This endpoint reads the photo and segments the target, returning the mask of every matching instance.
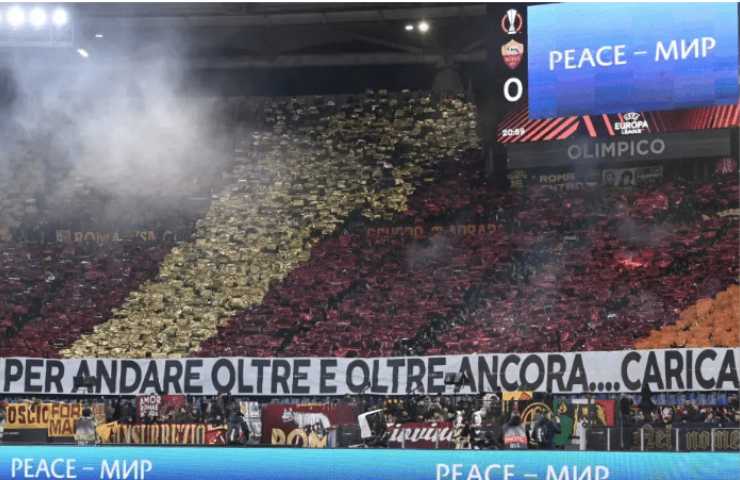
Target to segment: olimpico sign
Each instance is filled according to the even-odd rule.
[[[570,160],[594,159],[607,159],[636,158],[663,154],[666,149],[666,143],[661,137],[651,139],[598,141],[591,143],[570,145],[567,150],[567,155]]]
[[[593,139],[580,137],[573,140],[516,144],[508,145],[508,167],[512,169],[561,166],[610,164],[622,161],[644,161],[726,157],[732,154],[730,146],[730,135],[727,130],[716,129],[700,131],[653,134],[631,135],[598,139]]]

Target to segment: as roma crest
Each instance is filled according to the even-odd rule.
[[[516,68],[520,65],[524,52],[524,45],[514,40],[511,40],[505,44],[501,48],[501,53],[505,64],[512,70]]]

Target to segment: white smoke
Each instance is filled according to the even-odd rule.
[[[202,97],[186,91],[189,70],[168,51],[162,48],[131,60],[96,64],[93,58],[74,67],[55,65],[42,68],[17,64],[11,70],[16,87],[16,98],[5,121],[13,135],[3,142],[11,146],[0,153],[0,178],[15,186],[0,195],[0,205],[15,208],[15,204],[34,204],[39,198],[52,215],[63,215],[63,210],[77,208],[68,200],[75,197],[86,202],[96,213],[97,220],[115,221],[118,217],[131,215],[131,208],[146,209],[178,204],[177,199],[185,196],[206,193],[230,160],[233,144],[222,114],[224,102],[218,99]]]

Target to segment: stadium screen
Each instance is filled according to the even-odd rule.
[[[553,4],[528,7],[526,16],[528,81],[528,100],[507,114],[499,125],[498,140],[504,143],[562,140],[578,135],[595,137],[732,127],[740,124],[740,109],[738,102],[738,10],[737,4]]]
[[[0,450],[0,471],[2,478],[104,480],[179,480],[184,479],[257,480],[279,479],[292,480],[612,480],[643,480],[647,479],[682,480],[688,478],[706,480],[726,480],[737,477],[740,457],[735,453],[615,452],[441,450],[437,451],[344,449],[336,450],[308,449],[238,449],[125,447],[91,448],[48,446],[23,447],[2,446]]]

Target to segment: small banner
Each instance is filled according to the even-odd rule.
[[[204,424],[137,424],[133,425],[111,422],[98,425],[97,433],[102,444],[132,444],[155,445],[225,445],[226,426],[215,426]]]
[[[579,433],[577,428],[582,419],[588,418],[591,425],[595,427],[611,427],[615,426],[616,410],[616,402],[613,400],[594,400],[590,405],[586,399],[580,399],[564,400],[554,400],[553,407],[554,413],[559,416],[561,432],[554,437],[555,445],[562,446],[571,443],[573,438],[578,438]]]
[[[392,448],[399,448],[403,445],[404,448],[424,449],[450,449],[454,448],[453,441],[454,426],[452,422],[444,421],[438,422],[408,423],[389,426],[388,430],[390,434],[388,446]]]
[[[158,418],[161,416],[165,416],[178,409],[186,405],[186,397],[183,395],[166,395],[150,394],[137,397],[137,411],[139,419],[150,418]]]
[[[41,441],[71,441],[74,437],[76,421],[80,418],[85,407],[82,403],[50,402],[24,402],[20,403],[9,403],[6,407],[6,417],[4,437],[5,442],[31,443]],[[95,404],[89,407],[98,421],[105,421],[105,409],[103,404]]]
[[[330,433],[340,425],[356,424],[356,414],[352,406],[344,404],[291,405],[272,404],[262,407],[262,444],[281,445],[309,448],[325,448],[330,447],[329,441]]]

